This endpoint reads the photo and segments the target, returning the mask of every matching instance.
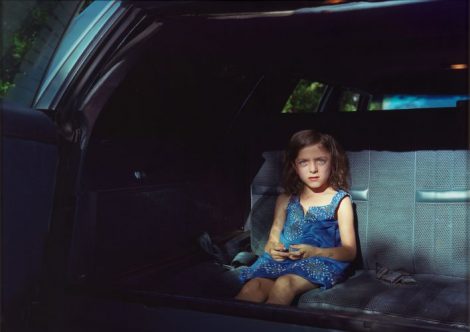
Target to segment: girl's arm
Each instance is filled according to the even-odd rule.
[[[354,260],[357,251],[354,224],[354,217],[351,199],[347,195],[340,203],[337,214],[340,236],[342,245],[340,247],[326,248],[321,248],[303,244],[297,245],[293,245],[291,246],[300,250],[291,253],[290,258],[295,259],[317,256],[329,257],[341,261],[350,261]]]
[[[289,195],[282,194],[277,197],[274,213],[274,218],[272,226],[270,232],[268,240],[264,248],[265,251],[271,255],[273,259],[278,260],[283,260],[288,257],[289,254],[287,252],[283,252],[284,248],[283,244],[279,242],[280,238],[280,235],[284,225],[286,217],[286,210],[289,199]]]

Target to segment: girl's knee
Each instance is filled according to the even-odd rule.
[[[290,275],[285,275],[276,279],[274,286],[274,287],[279,288],[288,288],[290,289],[293,285],[293,277]]]
[[[261,288],[261,283],[259,279],[255,278],[247,282],[246,286],[250,289],[257,290]]]
[[[294,293],[303,292],[315,287],[316,286],[303,278],[296,275],[292,275],[288,274],[280,277],[276,280],[275,287],[275,288],[280,289],[284,289]]]
[[[263,286],[263,281],[255,278],[247,282],[242,288],[238,294],[235,298],[241,300],[256,302],[264,302],[269,292]]]
[[[252,294],[252,293],[261,291],[261,281],[255,278],[248,281],[242,288],[240,292],[240,293],[245,294]]]

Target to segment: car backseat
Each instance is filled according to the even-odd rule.
[[[302,295],[296,304],[301,308],[316,310],[331,310],[362,314],[380,314],[400,319],[429,322],[445,328],[452,327],[469,329],[469,246],[470,232],[468,211],[470,199],[470,152],[460,144],[454,144],[455,149],[428,146],[424,148],[415,142],[411,142],[412,149],[397,149],[398,151],[383,149],[373,142],[368,142],[368,147],[351,148],[351,144],[346,144],[350,164],[352,185],[350,192],[354,203],[359,251],[355,264],[356,270],[348,280],[328,290],[312,290]],[[279,186],[282,166],[282,150],[263,151],[264,162],[251,183],[252,209],[245,227],[251,231],[252,250],[259,256],[262,252],[270,229],[276,197],[282,191]],[[378,279],[376,275],[377,264],[393,271],[406,271],[415,280],[416,284],[391,284]],[[417,133],[426,136],[434,135],[432,131],[422,127]],[[398,122],[403,115],[397,115],[394,119]],[[451,128],[452,123],[442,125]]]

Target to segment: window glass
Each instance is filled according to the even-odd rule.
[[[326,89],[326,84],[318,82],[301,79],[289,97],[285,105],[282,110],[282,113],[297,113],[316,112],[320,103],[321,98],[324,93]]]
[[[92,0],[83,0],[79,10],[78,14],[81,14],[85,9],[89,7],[89,5],[94,1]]]
[[[7,1],[2,3],[2,53],[0,87],[0,97],[24,106],[31,106],[35,94],[56,47],[71,18],[77,10],[80,1]]]
[[[360,95],[359,93],[349,90],[345,90],[342,94],[339,101],[339,111],[344,112],[353,112],[357,111]]]
[[[52,102],[58,95],[59,90],[68,82],[73,74],[72,70],[78,68],[87,55],[91,50],[89,46],[98,40],[101,32],[112,17],[116,18],[114,15],[120,6],[120,2],[110,1],[92,1],[81,13],[73,18],[67,31],[61,41],[55,52],[54,57],[49,66],[35,100],[35,106],[39,108],[46,109],[53,108]]]
[[[458,101],[468,100],[470,96],[462,95],[383,95],[381,96],[374,96],[368,106],[368,110],[387,110],[410,109],[431,108],[435,108],[456,107]]]

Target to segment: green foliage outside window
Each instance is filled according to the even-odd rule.
[[[369,107],[369,111],[374,111],[383,109],[383,105],[382,101],[371,101],[369,104],[368,109]]]
[[[2,53],[2,58],[0,64],[0,71],[2,76],[0,80],[0,98],[4,97],[11,88],[15,86],[14,82],[15,76],[20,70],[21,65],[27,53],[33,46],[38,36],[39,30],[44,26],[57,3],[50,1],[43,2],[38,2],[37,7],[33,8],[25,19],[23,24],[19,30],[9,36],[4,34],[2,38],[11,38],[10,46]]]
[[[23,36],[17,33],[13,36],[13,45],[12,52],[11,56],[15,59],[21,60],[28,49],[30,44],[30,42]]]
[[[282,113],[296,113],[315,112],[320,102],[322,96],[327,85],[317,82],[313,82],[301,79],[283,108]]]
[[[339,105],[339,111],[344,112],[353,112],[357,111],[358,104],[359,100],[359,94],[351,91],[346,90],[348,91],[344,91],[341,97]]]
[[[0,79],[0,97],[3,97],[7,93],[9,89],[15,86],[13,83],[6,81],[5,83],[4,81]]]

